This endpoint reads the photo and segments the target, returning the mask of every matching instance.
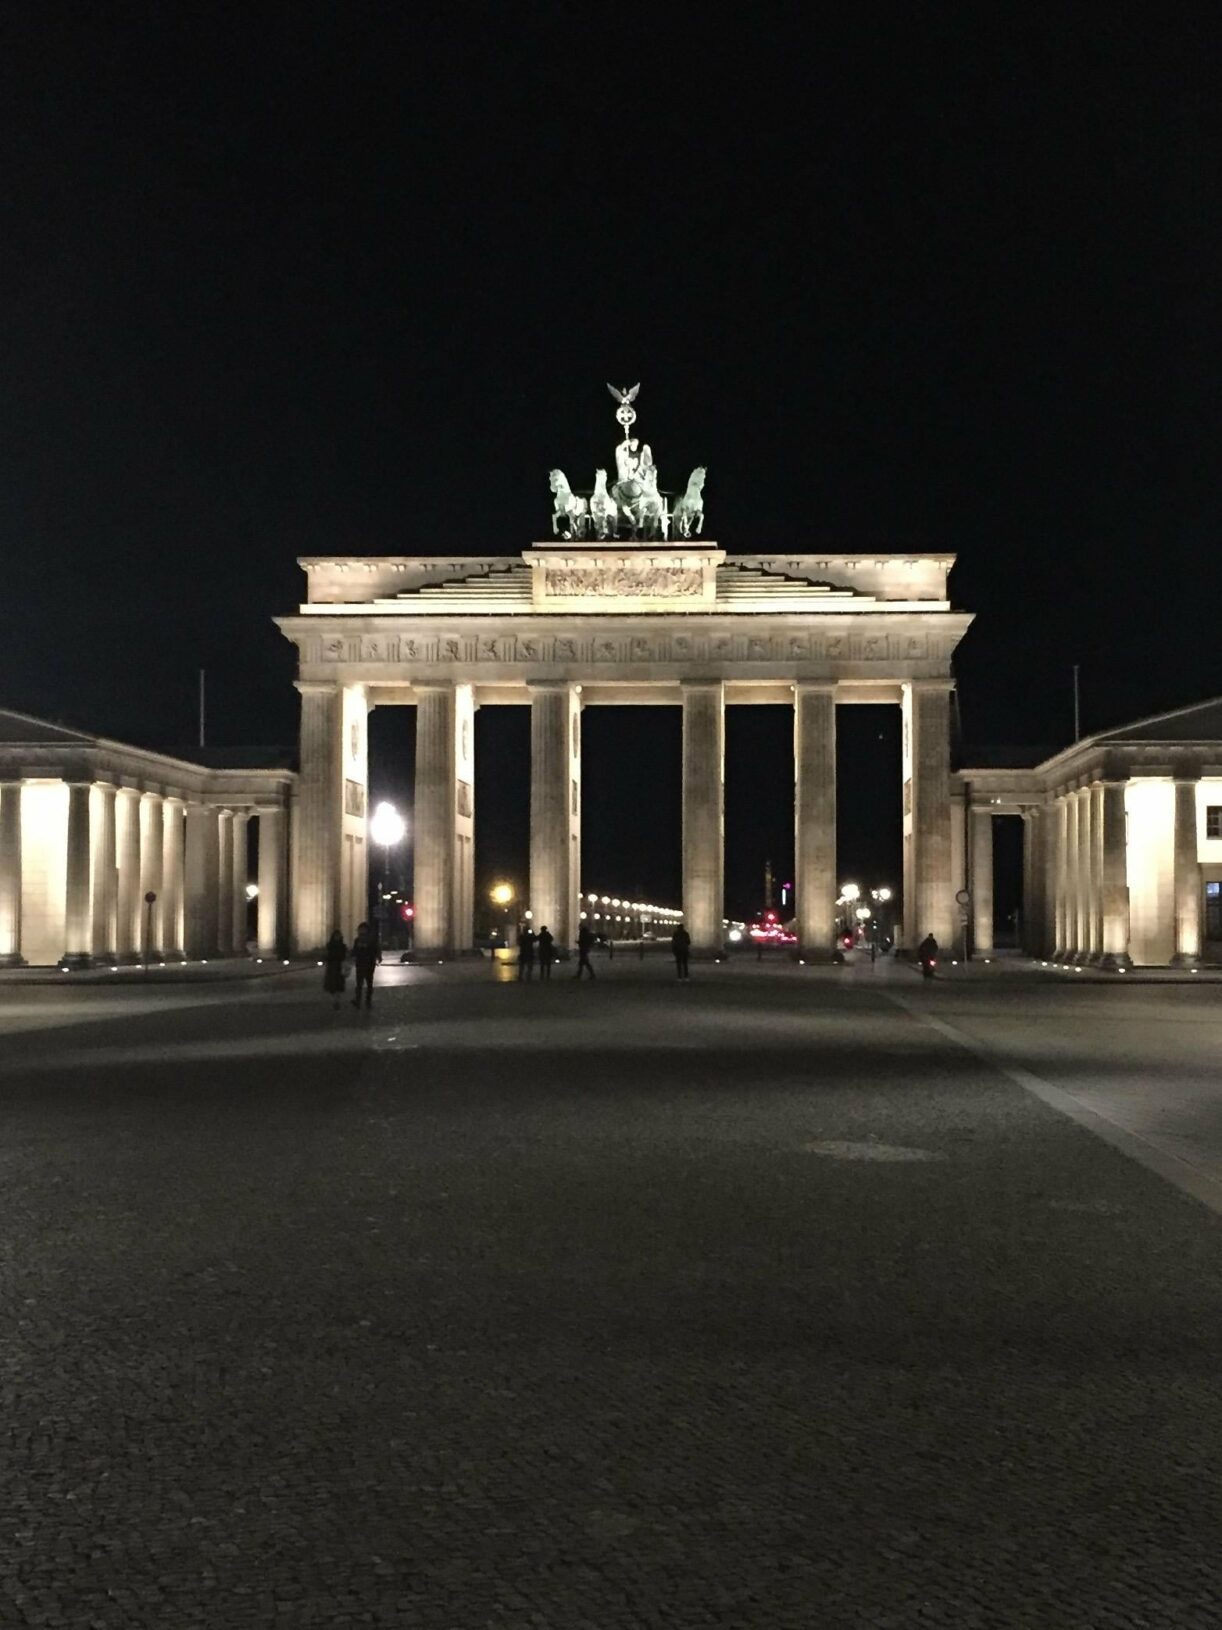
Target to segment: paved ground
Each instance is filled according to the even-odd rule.
[[[904,970],[704,970],[677,989],[661,965],[618,961],[593,987],[502,984],[493,969],[394,969],[372,1019],[325,1005],[312,976],[159,992],[0,990],[0,1402],[0,1623],[167,1630],[283,1625],[632,1630],[646,1626],[1214,1627],[1221,1619],[1218,1347],[1222,1221],[1207,1205],[1062,1113],[1060,1105],[1115,1136],[1209,1200],[1222,1151],[1222,990],[1000,977],[924,987]]]

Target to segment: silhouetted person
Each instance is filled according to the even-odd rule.
[[[366,921],[358,925],[351,953],[355,978],[354,1006],[360,1007],[362,987],[365,993],[365,1007],[370,1009],[375,968],[382,960],[379,937]]]
[[[327,942],[324,952],[324,990],[333,996],[333,1008],[338,1011],[345,986],[345,962],[348,952],[348,948],[339,929],[335,929]]]
[[[671,942],[673,954],[675,959],[677,976],[680,980],[687,980],[689,976],[689,958],[691,941],[690,935],[681,923],[673,933]]]
[[[533,973],[535,954],[536,936],[529,926],[523,926],[518,933],[518,979],[529,981]]]
[[[577,939],[578,962],[576,976],[579,980],[584,970],[592,980],[596,977],[590,961],[590,953],[595,943],[595,937],[587,922],[582,922],[579,928]]]
[[[917,957],[924,977],[932,977],[938,956],[938,943],[932,934],[928,934],[920,944],[917,951]]]
[[[541,980],[550,980],[555,953],[554,944],[554,937],[545,924],[540,930],[537,936],[537,951],[540,975]]]

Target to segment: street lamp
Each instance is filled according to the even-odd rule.
[[[406,834],[406,822],[396,808],[387,801],[381,801],[375,807],[369,820],[368,827],[370,841],[383,848],[383,864],[380,888],[380,918],[385,916],[384,901],[389,892],[389,849],[402,841]]]
[[[493,904],[502,910],[504,914],[503,938],[505,946],[509,947],[509,908],[515,896],[515,891],[513,885],[507,882],[497,882],[490,891],[490,898]]]

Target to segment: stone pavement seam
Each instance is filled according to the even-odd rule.
[[[908,999],[888,990],[881,993],[917,1021],[942,1034],[1063,1115],[1215,1212],[1222,1213],[1222,1185],[1211,1175],[1155,1145],[1083,1103],[1071,1093],[1031,1071],[1006,1059],[1002,1053],[973,1037],[949,1021],[926,1012]]]

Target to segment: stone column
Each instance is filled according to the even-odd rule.
[[[143,952],[149,959],[156,960],[164,949],[163,921],[164,911],[163,885],[164,841],[163,799],[160,794],[146,793],[141,802],[141,829],[140,937],[138,942]],[[157,896],[150,910],[144,900],[144,896],[151,892]]]
[[[834,947],[837,890],[836,857],[836,723],[834,683],[798,684],[794,688],[795,828],[795,883],[799,947],[805,960],[829,958]]]
[[[1077,949],[1079,961],[1086,961],[1099,949],[1092,943],[1091,932],[1093,917],[1092,888],[1092,869],[1093,851],[1091,831],[1091,794],[1089,788],[1081,788],[1074,794],[1077,813],[1077,843],[1076,860],[1077,888]]]
[[[993,832],[993,817],[990,808],[979,806],[971,810],[971,882],[973,952],[983,954],[991,954],[994,948]]]
[[[247,955],[248,934],[247,930],[248,912],[246,892],[249,866],[248,842],[249,810],[234,811],[232,819],[233,841],[232,893],[229,905],[231,927],[230,932],[235,956]]]
[[[164,958],[180,958],[184,953],[184,907],[183,890],[184,868],[184,828],[185,806],[181,799],[167,796],[163,801],[161,948]]]
[[[1052,804],[1054,832],[1053,848],[1054,852],[1055,936],[1052,954],[1058,959],[1066,956],[1069,938],[1068,929],[1069,914],[1068,905],[1068,801],[1064,794],[1057,796]]]
[[[474,763],[473,756],[473,693],[470,684],[417,687],[417,716],[414,837],[415,944],[420,954],[441,957],[470,948],[472,935]]]
[[[1066,794],[1066,957],[1072,962],[1082,949],[1082,940],[1079,936],[1082,929],[1082,913],[1079,909],[1079,898],[1082,882],[1079,866],[1079,802],[1076,789]]]
[[[720,681],[682,683],[683,729],[682,737],[683,905],[685,923],[694,955],[720,955],[724,946],[723,899],[724,805],[724,684]]]
[[[1194,966],[1199,963],[1202,949],[1202,890],[1198,851],[1197,779],[1176,778],[1175,785],[1173,875],[1175,923],[1175,952],[1173,960],[1178,965]]]
[[[1038,856],[1038,835],[1037,826],[1031,810],[1024,810],[1022,814],[1023,824],[1021,932],[1019,943],[1021,951],[1029,955],[1034,954],[1038,944],[1038,904],[1036,894],[1039,873]]]
[[[301,694],[300,771],[293,810],[292,883],[293,941],[299,953],[320,949],[340,920],[340,837],[342,828],[341,765],[342,693],[336,686],[297,682]],[[260,930],[261,955],[265,937]]]
[[[217,909],[217,948],[221,956],[233,956],[233,905],[234,834],[233,811],[221,808],[217,813],[218,830]]]
[[[140,939],[141,892],[140,793],[132,788],[120,788],[116,795],[117,897],[114,949],[117,960],[129,962],[138,960]]]
[[[118,879],[116,860],[116,787],[100,782],[93,787],[93,853],[91,881],[92,957],[95,962],[108,961],[115,951],[116,912]]]
[[[530,899],[533,928],[548,927],[562,956],[574,944],[578,929],[580,874],[581,723],[579,686],[563,683],[529,685],[531,708]]]
[[[1124,782],[1106,782],[1102,788],[1102,962],[1105,967],[1116,968],[1132,966],[1129,951],[1130,924],[1127,876],[1127,830]]]
[[[219,829],[218,812],[213,806],[191,803],[186,810],[185,830],[184,947],[186,957],[191,960],[212,958],[217,952],[218,847]]]
[[[1101,962],[1103,957],[1103,788],[1100,783],[1094,783],[1089,790],[1090,808],[1090,941],[1093,961]]]
[[[950,681],[908,681],[903,688],[906,790],[905,801],[910,810],[910,843],[905,846],[909,873],[905,882],[906,921],[904,927],[906,947],[913,948],[930,932],[945,950],[955,944],[958,928],[951,860],[952,854],[950,794]]]
[[[258,857],[257,946],[258,955],[265,958],[278,956],[287,944],[284,902],[284,880],[286,873],[285,835],[286,829],[284,812],[281,808],[261,807],[259,811]]]
[[[83,968],[90,966],[91,919],[90,861],[91,855],[90,784],[73,782],[69,787],[66,865],[65,928],[66,947],[60,966]]]
[[[21,903],[22,881],[21,814],[21,781],[0,782],[0,967],[22,966],[25,960],[21,952]]]
[[[1030,925],[1025,946],[1033,957],[1047,957],[1049,948],[1048,910],[1049,906],[1048,805],[1032,804],[1025,815],[1031,835],[1031,865],[1023,873],[1023,916]]]

